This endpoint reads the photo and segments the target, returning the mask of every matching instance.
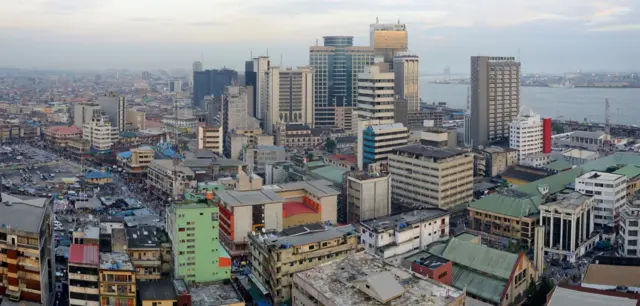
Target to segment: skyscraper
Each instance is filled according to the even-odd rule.
[[[206,70],[194,73],[193,105],[197,107],[204,108],[203,101],[205,96],[212,95],[216,97],[222,95],[225,87],[233,84],[237,79],[238,73],[234,70],[224,68],[220,69]]]
[[[407,109],[408,112],[416,112],[420,110],[419,73],[419,58],[415,55],[396,55],[393,59],[393,69],[395,76],[395,94],[401,98],[406,100],[408,104]]]
[[[199,72],[203,71],[203,66],[202,62],[198,61],[195,61],[192,66],[193,73],[194,72]]]
[[[470,61],[471,71],[471,90],[470,94],[471,100],[471,127],[473,146],[484,146],[494,141],[509,138],[509,125],[518,115],[520,108],[520,70],[521,64],[512,57],[502,57],[472,56]]]
[[[310,65],[313,69],[314,89],[314,126],[336,126],[336,108],[341,108],[340,112],[346,117],[350,117],[357,100],[357,74],[363,72],[366,66],[373,64],[374,52],[373,47],[359,46],[353,46],[353,36],[325,36],[323,46],[310,46]]]
[[[408,34],[406,25],[399,22],[396,24],[380,24],[376,19],[376,23],[370,25],[370,46],[375,49],[376,55],[380,55],[384,57],[384,62],[388,64],[392,68],[394,56],[399,52],[407,51],[408,47]]]
[[[182,90],[182,81],[178,80],[170,80],[169,83],[169,91],[172,92],[181,92]]]
[[[85,124],[90,122],[93,116],[94,110],[100,110],[100,104],[91,102],[83,102],[74,104],[74,125],[79,128],[83,128]]]
[[[254,69],[254,59],[245,62],[245,86],[251,86],[250,98],[248,102],[250,104],[248,110],[248,115],[256,117],[256,103],[257,75]]]
[[[112,94],[105,94],[102,96],[98,97],[97,102],[102,110],[108,118],[112,126],[117,127],[118,132],[124,132],[126,125],[126,112],[127,108],[126,101],[125,97],[119,96]]]
[[[265,132],[270,134],[273,133],[274,127],[278,122],[289,123],[298,123],[313,126],[313,75],[311,67],[299,67],[296,69],[289,68],[283,69],[276,66],[271,66],[268,73],[269,79],[269,114],[266,121],[265,128]]]
[[[263,129],[266,127],[265,122],[268,111],[268,75],[269,68],[271,64],[268,56],[259,56],[261,57],[254,58],[252,67],[255,74],[255,85],[253,85],[255,94],[254,97],[255,109],[254,111],[255,117],[261,120]]]

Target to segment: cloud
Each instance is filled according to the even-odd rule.
[[[640,24],[618,24],[616,25],[607,25],[589,29],[589,31],[594,32],[609,32],[636,31],[640,31]]]

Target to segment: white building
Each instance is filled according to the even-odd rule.
[[[399,255],[420,251],[435,241],[443,240],[449,238],[449,212],[439,209],[426,209],[424,210],[417,210],[397,215],[393,215],[385,217],[362,222],[361,237],[361,242],[366,251],[388,260]]]
[[[255,116],[256,118],[264,120],[264,119],[268,113],[268,100],[269,96],[268,83],[268,73],[270,65],[270,60],[268,56],[261,56],[254,59],[253,67],[256,74],[256,96],[254,97],[256,106],[256,111]]]
[[[100,111],[102,109],[98,103],[88,102],[74,104],[74,125],[80,128],[83,128],[85,124],[90,122],[93,116],[94,110]]]
[[[591,171],[575,179],[575,190],[581,193],[589,196],[593,196],[595,204],[594,213],[594,221],[596,225],[613,227],[619,220],[619,214],[626,201],[627,183],[627,177],[623,175],[603,172]]]
[[[391,178],[389,174],[371,173],[359,171],[353,172],[348,175],[346,183],[347,197],[347,223],[360,222],[376,218],[387,216],[391,213]]]
[[[395,94],[401,98],[407,100],[407,108],[408,112],[416,112],[420,110],[419,71],[419,57],[416,55],[396,55],[393,60],[393,66],[395,78]]]
[[[530,110],[526,113],[523,109],[514,120],[509,125],[509,140],[510,148],[518,150],[518,163],[522,163],[525,157],[529,155],[542,153],[543,147],[543,124],[541,116],[534,113]]]
[[[569,163],[576,166],[584,164],[590,161],[595,160],[599,158],[599,153],[594,151],[590,151],[578,149],[570,149],[562,152],[562,157]]]
[[[313,75],[311,67],[299,67],[296,69],[288,68],[284,69],[276,66],[270,66],[268,74],[268,79],[269,109],[265,124],[266,133],[273,134],[274,128],[279,122],[304,124],[313,127]]]
[[[621,213],[620,227],[618,245],[620,246],[618,250],[618,255],[625,257],[640,257],[640,247],[638,243],[640,227],[640,194],[638,194],[625,205]]]
[[[110,150],[119,137],[118,127],[112,126],[108,117],[97,110],[94,114],[90,122],[86,123],[83,128],[83,139],[88,140],[91,144],[92,148],[98,151],[103,151]]]
[[[539,206],[540,213],[539,224],[545,227],[544,242],[543,249],[546,255],[550,255],[561,260],[567,260],[571,262],[575,262],[577,258],[581,257],[587,252],[592,249],[599,240],[600,236],[594,232],[594,219],[593,210],[595,206],[595,202],[594,198],[575,191],[561,191],[558,195],[557,201],[544,204]]]
[[[222,127],[218,126],[198,126],[196,130],[196,139],[197,149],[202,150],[208,150],[216,153],[221,157],[223,153],[223,131]]]

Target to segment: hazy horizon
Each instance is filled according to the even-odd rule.
[[[244,71],[244,61],[252,56],[265,55],[267,48],[274,63],[279,64],[281,54],[284,66],[308,65],[308,48],[323,36],[336,35],[353,35],[357,45],[368,45],[369,25],[379,17],[381,23],[406,23],[409,31],[409,52],[420,56],[422,73],[438,73],[449,65],[452,73],[468,73],[469,56],[480,55],[520,56],[525,73],[559,73],[571,71],[640,71],[640,58],[635,54],[640,47],[640,0],[569,0],[562,2],[543,0],[528,3],[500,0],[417,1],[411,0],[386,1],[376,0],[279,0],[269,1],[247,0],[240,3],[230,0],[192,0],[181,2],[162,0],[24,0],[4,3],[0,15],[0,67],[33,69],[78,70],[128,69],[133,70],[147,70],[180,68],[189,70],[193,61],[202,59],[206,69],[226,67]]]

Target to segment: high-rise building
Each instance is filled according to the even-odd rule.
[[[265,133],[272,134],[275,126],[279,123],[298,123],[313,126],[313,76],[311,67],[299,67],[295,69],[288,68],[284,69],[276,66],[270,66],[268,74],[268,115],[265,122]]]
[[[203,200],[196,202],[177,202],[168,208],[166,225],[167,231],[172,242],[174,261],[174,277],[185,278],[185,281],[198,283],[218,281],[230,278],[231,260],[219,243],[219,213],[218,207],[212,200]]]
[[[203,71],[203,66],[202,62],[198,61],[195,61],[192,66],[193,73],[194,72],[199,72]]]
[[[74,125],[77,127],[82,129],[86,123],[90,122],[93,116],[94,110],[100,110],[100,104],[91,102],[85,102],[83,103],[78,103],[74,105]]]
[[[215,125],[206,125],[208,126],[199,125],[196,130],[196,137],[197,149],[202,150],[208,150],[216,153],[222,156],[223,152],[223,131],[222,127]]]
[[[255,117],[261,120],[264,128],[265,118],[268,113],[268,101],[269,95],[268,86],[268,76],[269,68],[271,65],[270,60],[268,56],[259,56],[261,57],[254,58],[251,66],[255,79],[251,81],[253,83],[248,85],[253,85],[254,91],[254,113]]]
[[[342,113],[347,117],[356,103],[358,94],[357,89],[357,82],[358,74],[363,72],[366,66],[373,64],[374,52],[373,47],[363,46],[353,46],[353,36],[325,36],[324,41],[324,46],[310,46],[310,65],[313,71],[314,89],[314,126],[336,126],[336,108],[347,108]]]
[[[113,94],[107,94],[98,97],[97,101],[105,115],[107,116],[112,126],[116,127],[118,132],[124,132],[126,125],[126,114],[127,106],[125,97],[121,96],[117,96]]]
[[[110,119],[99,110],[94,110],[93,116],[90,122],[86,123],[83,128],[83,139],[88,140],[91,144],[91,148],[96,151],[101,152],[110,150],[119,137],[118,129],[111,124]]]
[[[401,98],[406,100],[408,104],[407,109],[408,112],[417,112],[420,110],[419,73],[419,57],[415,55],[396,55],[393,59],[393,69],[395,77],[395,94]]]
[[[626,175],[605,172],[591,171],[575,179],[575,190],[583,194],[593,197],[596,204],[593,210],[594,218],[594,223],[599,226],[613,228],[619,224],[620,220],[620,213],[624,205],[627,201],[626,193],[628,181]]]
[[[181,92],[182,90],[182,81],[178,80],[172,80],[170,81],[169,82],[169,92]]]
[[[405,24],[399,24],[399,20],[397,24],[380,24],[376,19],[376,23],[370,25],[370,46],[375,48],[376,55],[380,55],[384,57],[384,62],[388,64],[392,69],[394,64],[393,58],[400,52],[407,51],[408,47],[408,32]]]
[[[521,64],[512,57],[472,56],[470,61],[471,65],[471,90],[470,94],[471,116],[471,126],[473,146],[485,146],[491,142],[508,138],[510,129],[509,125],[517,116],[520,109],[520,70]]]
[[[224,88],[233,84],[237,79],[238,73],[234,70],[224,68],[220,69],[206,70],[198,72],[194,72],[193,106],[204,109],[203,99],[207,96],[212,95],[215,97],[221,96],[224,92]]]
[[[530,155],[542,153],[543,149],[543,123],[540,115],[536,114],[531,109],[527,112],[521,111],[515,119],[510,124],[509,147],[518,151],[518,163],[522,163],[525,157]]]
[[[388,71],[388,66],[381,63],[366,67],[365,72],[358,74],[358,108],[357,112],[358,120],[356,133],[358,141],[357,150],[358,169],[365,170],[367,165],[384,161],[393,149],[408,144],[409,130],[401,123],[395,123],[394,105],[396,101],[394,97],[394,73]]]
[[[257,107],[256,101],[257,79],[257,74],[254,68],[254,60],[250,60],[245,62],[245,81],[244,85],[251,88],[251,96],[250,94],[251,100],[247,102],[249,102],[248,113],[251,116],[256,117],[256,105]]]
[[[391,214],[391,176],[387,173],[381,173],[362,171],[353,171],[348,174],[346,181],[346,186],[343,186],[343,190],[346,190],[346,222],[350,223],[355,222],[360,222],[376,218],[387,216]]]

